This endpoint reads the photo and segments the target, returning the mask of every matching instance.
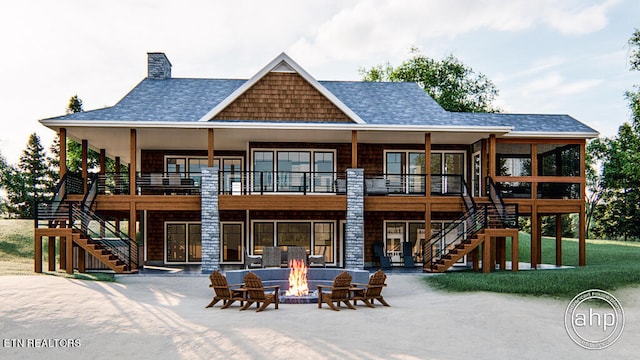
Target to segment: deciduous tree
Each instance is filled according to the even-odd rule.
[[[464,64],[454,56],[450,55],[439,61],[422,55],[418,49],[414,48],[411,51],[412,57],[395,68],[388,63],[374,66],[369,69],[362,68],[358,71],[362,74],[364,81],[404,81],[415,82],[419,85],[441,106],[448,111],[459,112],[495,112],[499,111],[491,104],[499,92],[491,80],[481,73],[477,73],[470,67]]]

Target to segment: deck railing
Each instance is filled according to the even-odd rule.
[[[219,172],[219,194],[226,194],[236,195],[245,194],[292,193],[300,194],[323,193],[346,194],[346,174],[343,172],[313,172],[291,171],[251,171],[243,172],[223,170]]]

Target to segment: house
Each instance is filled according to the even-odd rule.
[[[599,133],[568,115],[452,113],[444,110],[415,83],[318,81],[283,52],[248,80],[172,78],[170,60],[162,53],[148,53],[148,76],[112,107],[44,119],[40,123],[60,134],[60,164],[66,164],[66,139],[73,139],[83,145],[83,173],[71,174],[63,165],[55,200],[39,206],[36,230],[36,271],[42,271],[42,238],[57,239],[61,250],[61,267],[70,271],[105,266],[117,272],[130,272],[143,265],[202,264],[202,271],[242,267],[248,255],[262,254],[264,247],[303,246],[309,255],[324,254],[327,266],[353,268],[377,266],[386,258],[396,265],[423,267],[425,271],[444,271],[456,263],[467,261],[477,269],[505,268],[507,239],[513,242],[514,256],[517,260],[517,217],[531,217],[531,266],[540,265],[542,216],[557,216],[557,264],[561,265],[561,214],[579,214],[579,264],[585,265],[585,142]],[[90,148],[100,153],[100,170],[90,174],[85,156]],[[106,158],[115,160],[115,169],[106,171]],[[49,242],[49,251],[55,251],[56,240]]]

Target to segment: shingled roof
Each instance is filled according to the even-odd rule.
[[[321,90],[325,91],[358,118],[357,125],[372,126],[389,126],[436,127],[443,126],[452,128],[485,127],[489,128],[510,127],[512,132],[556,135],[567,134],[579,134],[585,137],[594,137],[598,135],[597,131],[567,115],[517,114],[489,113],[455,113],[446,111],[441,107],[415,83],[397,82],[319,81],[311,79]],[[242,91],[242,86],[247,87],[252,80],[224,79],[202,79],[168,78],[159,80],[147,78],[142,81],[114,106],[101,109],[71,114],[43,120],[49,124],[58,121],[82,121],[139,123],[152,122],[182,123],[207,120],[207,116],[220,105],[231,100],[234,94]],[[284,61],[292,62],[294,70],[305,71],[283,54]],[[241,122],[247,119],[226,120],[226,121]],[[225,122],[216,119],[216,123]]]

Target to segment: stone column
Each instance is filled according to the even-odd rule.
[[[202,273],[207,274],[219,269],[220,255],[220,228],[218,204],[218,168],[216,165],[214,168],[202,168],[201,193],[201,227],[202,249]]]
[[[345,228],[346,238],[344,239],[345,247],[345,267],[348,269],[364,269],[364,169],[347,169],[347,211]]]

